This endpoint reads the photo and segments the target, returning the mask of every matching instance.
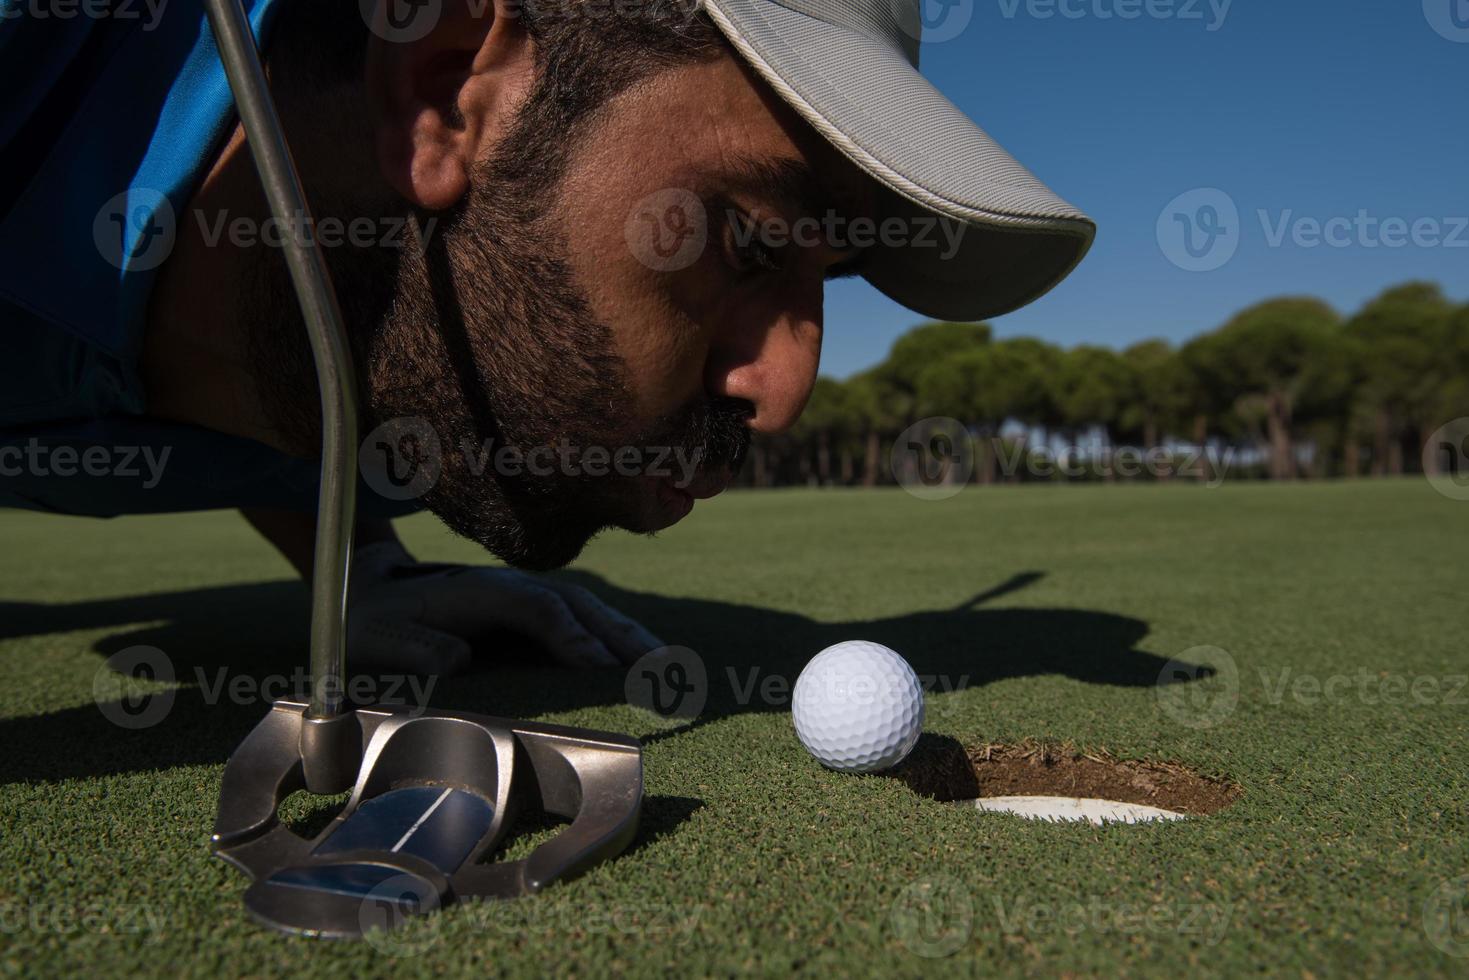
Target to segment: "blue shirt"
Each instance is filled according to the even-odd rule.
[[[97,516],[235,507],[315,508],[318,463],[288,457],[258,442],[150,418],[138,370],[149,292],[173,241],[174,224],[236,123],[232,97],[199,0],[75,0],[74,5],[0,0],[0,258],[0,504]],[[243,0],[263,45],[281,0]],[[384,516],[404,511],[403,504],[390,508],[363,487],[364,512]]]

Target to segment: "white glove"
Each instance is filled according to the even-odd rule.
[[[356,550],[351,566],[347,637],[348,660],[356,670],[391,670],[426,675],[453,675],[469,668],[473,652],[467,639],[496,629],[519,633],[541,644],[556,664],[580,667],[612,667],[631,663],[649,651],[663,646],[661,641],[581,587],[537,578],[511,569],[417,563],[397,541],[383,541]]]

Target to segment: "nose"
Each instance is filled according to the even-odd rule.
[[[822,338],[821,301],[819,291],[814,304],[803,304],[801,309],[787,311],[759,327],[732,326],[721,334],[710,351],[706,386],[711,395],[744,400],[754,407],[748,423],[753,432],[775,436],[792,428],[809,399],[817,375]]]

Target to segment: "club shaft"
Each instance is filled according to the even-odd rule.
[[[345,623],[348,574],[354,522],[358,439],[354,372],[344,324],[325,259],[313,235],[289,231],[313,228],[304,192],[269,90],[263,65],[242,0],[205,0],[207,15],[272,213],[283,230],[284,252],[312,346],[321,399],[322,455],[312,585],[311,636],[312,692],[308,712],[311,717],[332,718],[342,714],[345,664]]]

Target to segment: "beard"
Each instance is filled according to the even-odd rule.
[[[592,537],[608,526],[649,533],[666,523],[653,513],[662,475],[633,467],[590,466],[590,460],[636,449],[640,465],[673,458],[687,465],[673,476],[715,481],[736,473],[749,446],[748,402],[702,397],[658,419],[639,420],[632,381],[607,325],[597,320],[571,269],[554,214],[571,135],[555,132],[531,105],[491,158],[474,169],[466,198],[448,213],[413,213],[399,247],[325,248],[356,361],[364,430],[407,420],[430,427],[440,450],[432,460],[424,440],[404,440],[392,448],[402,464],[434,466],[438,474],[421,499],[446,525],[514,566],[551,569],[572,561]],[[273,249],[249,252],[248,302],[257,312],[246,339],[247,359],[264,409],[281,442],[301,455],[319,455],[321,430],[311,349],[283,261]],[[401,221],[405,202],[317,198],[316,217],[378,215],[389,228],[394,207]],[[582,464],[533,468],[497,465],[497,452],[514,450],[522,461],[539,448],[565,446],[575,451]]]

